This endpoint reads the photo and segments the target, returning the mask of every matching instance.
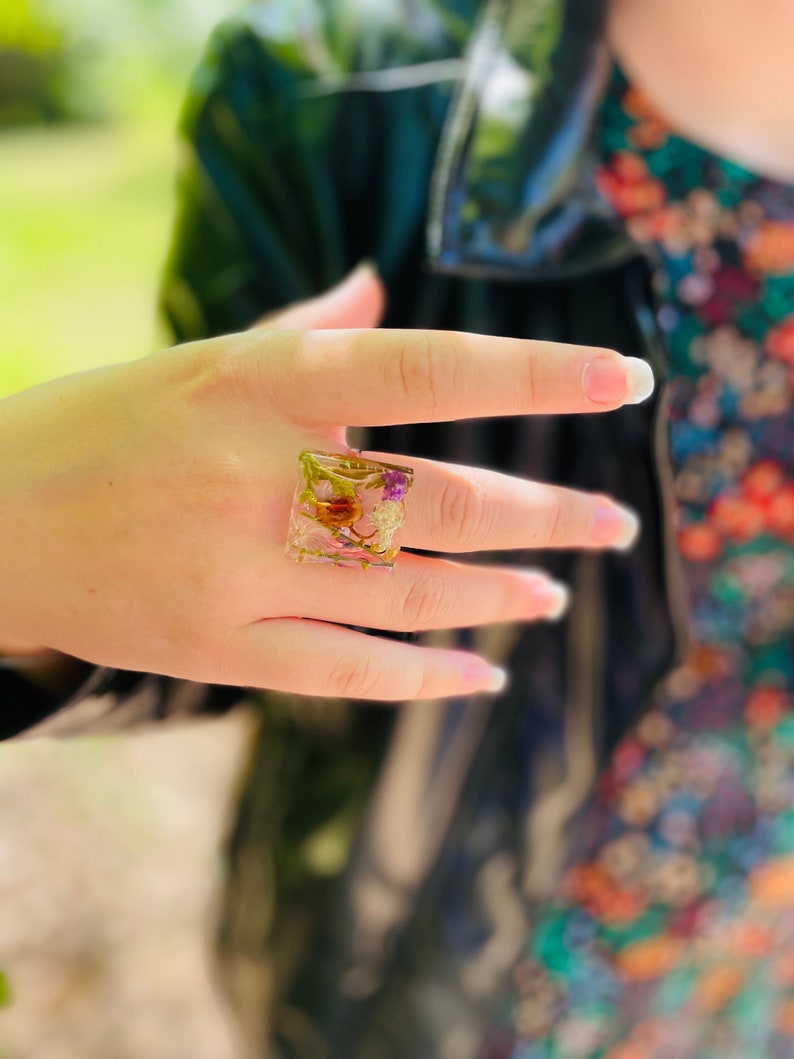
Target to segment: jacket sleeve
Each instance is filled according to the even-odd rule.
[[[334,4],[297,0],[292,4],[258,4],[217,30],[194,80],[182,118],[177,220],[162,289],[162,311],[179,340],[191,340],[248,328],[261,314],[328,289],[364,258],[374,259],[387,286],[405,278],[406,263],[415,261],[417,238],[422,244],[427,191],[440,128],[454,87],[462,42],[434,10],[422,8],[421,27],[413,26],[406,6],[402,25],[396,7],[362,46],[359,17],[333,19]],[[395,311],[395,291],[390,289],[390,313],[406,327],[405,310]]]
[[[263,54],[270,45],[245,25],[231,24],[217,30],[193,84],[182,116],[178,208],[171,253],[162,288],[162,309],[177,340],[193,340],[245,329],[262,313],[300,299],[333,284],[346,267],[341,242],[333,228],[337,214],[328,175],[317,163],[316,143],[332,119],[333,99],[319,100],[302,107],[302,88],[311,78],[297,57],[291,65],[276,54]]]
[[[156,675],[121,671],[109,668],[76,663],[77,669],[71,690],[64,695],[45,690],[13,668],[0,668],[0,739],[19,737],[58,737],[107,734],[149,722],[183,718],[200,713],[221,713],[240,701],[242,694],[238,688],[216,687]]]

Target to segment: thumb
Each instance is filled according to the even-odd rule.
[[[323,294],[308,300],[295,303],[262,318],[253,327],[267,329],[297,329],[302,330],[327,329],[369,328],[378,326],[385,308],[385,290],[374,265],[365,261],[338,284]]]

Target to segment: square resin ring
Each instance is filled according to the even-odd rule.
[[[410,468],[362,459],[353,454],[332,454],[303,450],[299,456],[301,474],[292,505],[286,554],[299,561],[329,562],[341,566],[392,568],[400,548],[392,543],[393,535],[403,523],[406,496],[412,485],[414,474]]]

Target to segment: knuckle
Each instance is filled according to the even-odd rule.
[[[552,494],[546,501],[541,512],[533,522],[532,542],[531,546],[538,547],[556,543],[561,537],[565,521],[565,505],[559,496]]]
[[[420,673],[416,679],[412,688],[405,695],[405,700],[417,700],[434,699],[445,690],[437,674],[431,670],[425,670]]]
[[[200,612],[195,618],[185,621],[182,626],[180,640],[182,652],[188,654],[191,660],[190,679],[208,683],[240,686],[251,683],[252,654],[249,624],[239,622],[230,618],[206,618],[207,614],[213,615],[219,608],[209,604],[205,609],[199,602],[194,609]],[[257,657],[253,662],[258,668],[260,662]]]
[[[200,356],[196,360],[195,374],[189,381],[189,401],[199,407],[257,405],[267,402],[273,403],[282,394],[284,377],[288,372],[291,350],[287,337],[276,332],[268,334],[261,332],[214,339],[201,344]]]
[[[407,400],[420,401],[431,409],[435,407],[448,384],[449,365],[454,359],[443,356],[442,343],[438,336],[434,338],[420,330],[412,333],[399,348],[388,369],[392,377],[386,381],[390,386],[394,386]]]
[[[440,696],[447,696],[450,691],[450,675],[432,665],[421,667],[414,679],[411,698],[419,700],[431,700],[436,699]]]
[[[256,496],[257,483],[255,469],[251,467],[245,453],[238,451],[236,445],[226,444],[217,446],[214,451],[202,451],[184,452],[180,467],[179,497],[181,509],[201,518],[212,518],[212,523],[202,523],[206,530],[218,519],[228,523],[231,518],[243,515],[252,498]]]
[[[428,392],[432,392],[433,380],[432,357],[429,337],[419,332],[401,345],[394,360],[395,381],[404,395],[410,399],[424,398]]]
[[[225,343],[221,340],[215,339],[200,344],[191,358],[190,370],[185,377],[187,402],[200,407],[213,404],[226,397],[233,388],[239,371],[239,357],[235,346]]]
[[[413,631],[433,628],[445,623],[449,610],[448,588],[443,578],[434,573],[428,573],[420,576],[409,585],[404,595],[398,622],[401,629],[405,631]]]
[[[439,509],[440,523],[447,548],[463,551],[479,549],[487,543],[493,528],[493,517],[485,489],[476,483],[461,479],[453,479],[446,482],[439,494]]]
[[[329,674],[328,685],[328,694],[345,698],[377,698],[381,683],[381,672],[377,662],[368,652],[352,656],[341,657],[335,662]]]
[[[538,362],[536,357],[532,352],[525,360],[524,380],[523,378],[525,396],[527,403],[530,408],[538,404],[542,396],[539,392],[538,367]]]

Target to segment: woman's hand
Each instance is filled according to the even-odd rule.
[[[391,700],[444,696],[496,688],[502,674],[476,655],[421,647],[363,635],[341,623],[390,630],[418,630],[555,616],[564,604],[564,591],[540,572],[463,564],[403,552],[392,574],[291,561],[285,554],[285,540],[301,449],[338,451],[345,447],[345,426],[437,421],[480,416],[607,411],[648,394],[652,385],[647,367],[608,350],[442,332],[356,330],[258,330],[186,345],[136,361],[58,380],[0,401],[0,639],[46,646],[99,664],[207,681],[316,694]],[[502,474],[418,460],[403,454],[374,454],[416,468],[400,543],[412,549],[452,552],[537,547],[625,547],[636,535],[636,517],[605,498],[508,478]],[[361,269],[326,298],[289,309],[267,325],[330,322],[375,325],[382,309],[382,289],[373,274]]]

